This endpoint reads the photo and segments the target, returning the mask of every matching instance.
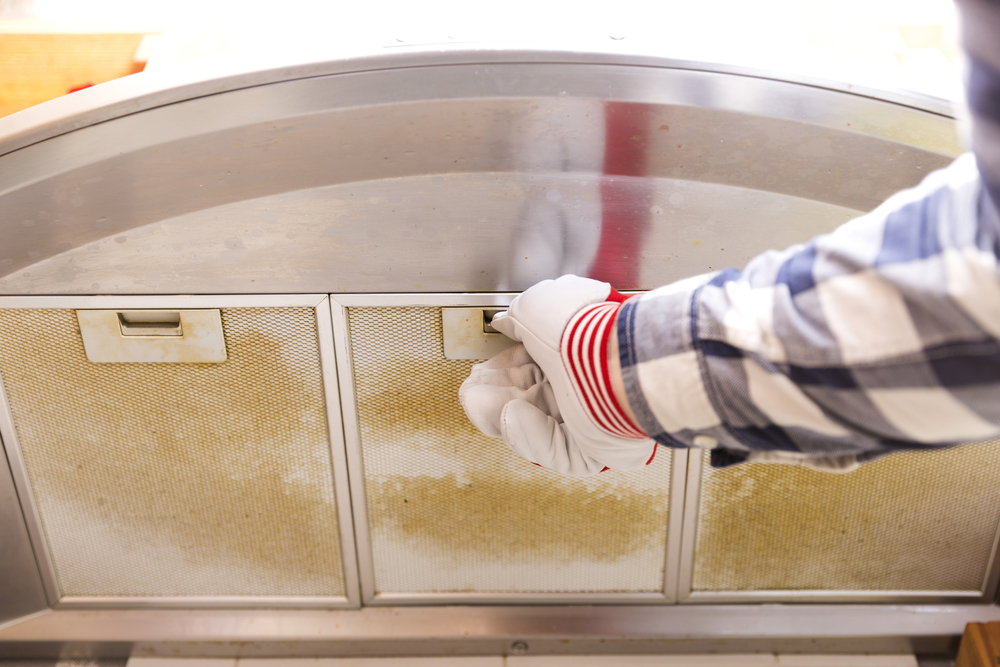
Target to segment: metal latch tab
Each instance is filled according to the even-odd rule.
[[[487,359],[518,343],[495,330],[490,324],[494,315],[507,309],[506,308],[486,307],[467,307],[457,308],[447,307],[442,309],[442,322],[445,358],[460,360],[478,360]]]
[[[84,347],[88,360],[98,363],[221,363],[228,359],[220,309],[196,309],[192,310],[77,310],[76,312]]]

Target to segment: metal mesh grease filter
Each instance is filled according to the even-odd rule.
[[[458,389],[475,362],[447,360],[443,355],[440,308],[389,308],[360,307],[348,309],[356,396],[376,589],[378,593],[659,592],[663,586],[670,473],[670,454],[661,452],[647,469],[630,473],[608,472],[583,480],[564,478],[518,458],[499,440],[484,437],[469,423],[458,401]]]
[[[0,363],[28,473],[62,592],[71,596],[336,596],[344,594],[328,435],[314,310],[310,308],[240,308],[221,311],[229,359],[221,364],[98,364],[87,361],[73,310],[0,310]]]
[[[716,470],[704,463],[692,589],[699,591],[811,590],[880,591],[980,591],[984,581],[1000,513],[1000,441],[951,449],[893,455],[841,476],[795,467],[755,464]]]

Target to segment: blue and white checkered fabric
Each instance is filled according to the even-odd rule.
[[[752,260],[742,272],[731,269],[683,281],[627,301],[617,321],[626,394],[642,428],[665,446],[713,448],[713,464],[724,465],[745,460],[752,452],[783,451],[802,458],[848,456],[863,462],[897,450],[941,447],[1000,436],[1000,215],[1000,28],[1000,3],[988,0],[964,0],[965,38],[971,64],[970,95],[975,153],[963,156],[916,187],[893,196],[874,211],[804,245],[764,254]]]

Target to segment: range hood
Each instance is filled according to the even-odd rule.
[[[279,655],[502,653],[519,641],[539,652],[800,650],[822,639],[824,651],[940,649],[970,621],[997,620],[1000,441],[922,455],[897,455],[841,477],[768,465],[712,470],[698,453],[662,449],[647,470],[570,481],[525,463],[467,423],[456,390],[493,335],[486,328],[458,346],[448,321],[480,322],[536,281],[570,272],[605,279],[624,290],[641,290],[730,265],[831,230],[959,155],[951,110],[941,100],[770,71],[627,54],[465,46],[401,50],[274,68],[140,75],[86,90],[0,120],[0,426],[8,467],[0,467],[0,655],[88,654]]]

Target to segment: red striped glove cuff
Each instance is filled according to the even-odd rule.
[[[597,425],[610,434],[622,438],[641,440],[648,439],[647,435],[630,419],[615,396],[610,379],[607,354],[612,329],[615,325],[617,313],[626,297],[613,289],[606,302],[586,307],[573,316],[564,331],[560,347],[562,359],[577,394]]]

